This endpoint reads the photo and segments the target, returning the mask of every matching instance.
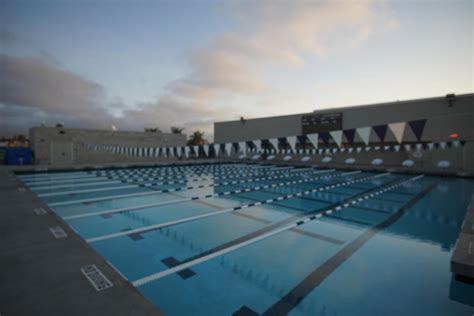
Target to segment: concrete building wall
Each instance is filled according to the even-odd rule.
[[[95,130],[62,128],[50,127],[35,127],[30,130],[30,137],[35,155],[35,163],[38,165],[70,165],[104,163],[112,163],[149,162],[159,160],[167,160],[162,158],[132,157],[112,154],[106,152],[89,150],[81,146],[82,143],[111,145],[130,147],[154,147],[183,146],[186,142],[186,135],[182,134],[143,132]]]
[[[434,140],[444,140],[454,131],[466,138],[474,138],[472,128],[474,109],[474,94],[457,95],[453,104],[450,108],[447,99],[443,97],[394,102],[370,105],[328,109],[293,115],[270,117],[245,120],[245,124],[239,121],[216,122],[214,125],[215,143],[235,142],[256,139],[264,139],[297,135],[302,135],[302,116],[310,114],[342,113],[342,128],[346,129],[421,119],[429,119],[425,131],[423,141]]]
[[[371,160],[378,156],[385,160],[384,167],[390,166],[398,166],[406,159],[412,159],[416,161],[416,167],[420,170],[427,170],[436,169],[436,163],[440,160],[448,160],[452,163],[451,170],[474,172],[474,94],[456,95],[451,107],[446,97],[440,97],[370,105],[336,108],[293,115],[252,119],[247,120],[243,123],[239,121],[219,122],[215,123],[214,127],[216,143],[236,142],[249,140],[302,135],[302,116],[310,114],[342,113],[342,129],[347,129],[421,119],[427,119],[426,125],[421,142],[428,142],[451,141],[450,135],[454,133],[459,134],[459,140],[466,140],[466,145],[460,149],[436,150],[432,152],[425,152],[421,158],[414,158],[411,153],[375,152],[352,154],[359,165],[370,165]],[[346,153],[331,154],[333,160],[332,164],[344,164],[344,160],[350,155]],[[403,140],[408,143],[417,141],[410,128],[407,128]],[[373,131],[370,140],[371,144],[378,145],[379,140]],[[388,131],[385,143],[395,142],[395,137]],[[316,163],[324,156],[314,158]],[[357,136],[355,142],[362,142]]]

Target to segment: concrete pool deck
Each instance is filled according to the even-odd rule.
[[[91,248],[57,216],[28,189],[24,190],[22,183],[9,168],[1,168],[0,174],[0,316],[17,315],[163,315],[160,311],[140,294],[130,283],[126,281],[100,256]],[[96,265],[114,286],[98,292],[81,272],[81,268],[92,264]],[[67,235],[65,238],[55,239],[49,229],[55,226],[61,226]],[[39,216],[34,211],[38,208],[43,208],[47,213]]]
[[[474,194],[473,194],[461,228],[451,260],[451,271],[456,275],[470,279],[470,281],[474,281]]]

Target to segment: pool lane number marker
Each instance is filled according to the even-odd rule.
[[[36,214],[36,215],[41,216],[48,214],[47,213],[45,209],[43,208],[35,208],[34,211]]]
[[[166,276],[183,270],[225,254],[267,238],[280,233],[291,229],[306,223],[310,221],[317,220],[324,216],[335,212],[335,209],[331,209],[319,214],[309,216],[303,219],[274,230],[243,242],[210,254],[182,264],[174,267],[133,281],[132,284],[136,287],[155,281]],[[406,183],[418,180],[425,175],[419,175],[421,176],[414,177],[408,180],[392,185],[387,188],[375,192],[374,195],[378,195],[393,189]],[[349,207],[351,204],[355,204],[365,200],[371,197],[366,194],[363,198],[359,198],[354,201],[343,204],[339,210]]]
[[[66,238],[67,236],[66,232],[65,232],[61,226],[53,226],[55,227],[50,227],[49,229],[53,236],[57,239]]]

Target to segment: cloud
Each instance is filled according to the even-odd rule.
[[[311,101],[306,94],[295,95],[295,91],[282,91],[274,86],[270,75],[274,69],[289,71],[303,69],[308,61],[355,49],[367,41],[378,32],[395,27],[396,23],[387,7],[381,2],[362,1],[354,2],[314,1],[278,1],[242,2],[231,2],[227,8],[231,18],[236,22],[232,30],[219,34],[204,47],[192,53],[187,60],[189,71],[179,79],[170,82],[165,88],[165,93],[154,100],[138,104],[124,104],[120,96],[110,97],[102,85],[63,68],[55,60],[54,56],[44,53],[36,58],[1,55],[0,98],[1,131],[13,130],[16,123],[23,130],[42,121],[52,124],[62,120],[69,126],[103,128],[113,123],[121,129],[141,130],[145,127],[160,127],[163,131],[174,125],[185,127],[188,133],[198,128],[211,135],[213,121],[233,119],[242,116],[270,115],[281,111],[273,110],[280,96],[288,103]],[[1,36],[12,40],[15,36],[9,33]]]
[[[182,100],[190,106],[195,107],[204,103],[223,110],[220,104],[224,102],[228,104],[240,97],[251,97],[258,99],[272,98],[282,92],[273,87],[271,81],[264,77],[275,68],[286,68],[289,72],[294,68],[302,68],[308,58],[323,58],[328,55],[343,52],[356,48],[370,38],[375,33],[394,27],[396,23],[385,4],[371,1],[348,2],[321,1],[317,2],[295,1],[260,1],[251,5],[247,2],[232,2],[229,7],[232,16],[237,22],[235,30],[220,34],[206,47],[193,53],[189,59],[190,73],[168,85],[168,93],[174,100]],[[229,117],[235,117],[237,112],[227,111]],[[238,109],[246,116],[245,106]],[[255,109],[251,107],[250,112],[255,113]]]
[[[30,127],[39,125],[44,121],[50,126],[63,121],[68,127],[98,128],[103,129],[113,124],[124,130],[141,130],[145,127],[159,127],[165,132],[172,126],[184,126],[190,132],[195,128],[201,128],[210,135],[212,123],[216,118],[222,118],[222,113],[211,107],[207,107],[203,105],[189,104],[181,99],[168,95],[163,96],[156,100],[136,105],[128,105],[123,103],[119,97],[112,98],[107,96],[103,86],[48,61],[47,57],[16,57],[3,54],[0,58],[1,62],[0,83],[0,132],[9,134],[20,133],[26,133]]]

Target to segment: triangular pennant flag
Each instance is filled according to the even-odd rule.
[[[254,146],[255,144],[256,150],[257,152],[261,152],[262,146],[261,148],[262,142],[261,140],[253,140]]]
[[[278,139],[276,138],[271,138],[273,139],[269,139],[270,144],[274,147],[275,150],[278,150],[279,149],[278,144]]]
[[[214,144],[213,146],[216,158],[218,156],[220,147],[220,144]]]
[[[337,130],[335,131],[331,131],[330,134],[335,142],[338,146],[339,147],[341,146],[342,138],[342,132],[341,130]]]
[[[356,149],[357,153],[361,153],[362,149],[362,147],[357,147]]]
[[[196,156],[199,156],[199,146],[195,145],[193,147],[194,152]]]
[[[203,148],[206,156],[209,156],[209,145],[203,145]]]
[[[246,142],[239,142],[239,147],[241,152],[245,154],[246,152]]]
[[[434,143],[428,143],[427,146],[430,151],[434,149]]]
[[[411,144],[405,144],[404,147],[407,152],[409,152],[411,149]]]
[[[332,153],[337,153],[339,149],[339,148],[336,147],[332,149]]]
[[[352,153],[354,149],[355,148],[352,147],[348,148],[348,153]]]
[[[384,146],[384,150],[386,151],[390,150],[391,146],[387,145],[388,146]]]
[[[357,128],[356,131],[359,136],[367,146],[369,144],[369,140],[371,129],[370,127],[363,127],[361,128]]]
[[[319,138],[323,141],[325,145],[328,145],[329,143],[330,136],[329,132],[321,132],[323,133],[319,133]]]
[[[395,145],[394,148],[396,152],[399,152],[400,150],[400,145]]]
[[[177,156],[180,157],[182,156],[182,148],[181,147],[177,147]]]
[[[354,129],[347,129],[349,130],[344,130],[343,133],[346,139],[349,144],[353,144],[354,143],[355,133],[356,130]]]
[[[417,150],[421,150],[422,148],[422,144],[420,143],[416,144],[415,146]]]
[[[405,131],[406,123],[404,122],[400,122],[402,123],[395,123],[389,124],[389,127],[396,139],[399,144],[402,142]]]
[[[375,145],[374,150],[378,151],[382,148],[380,146],[376,146]]]
[[[185,146],[184,149],[185,156],[187,159],[189,155],[190,147],[189,146]]]
[[[461,145],[459,140],[454,141],[452,143],[453,147],[457,148],[461,146],[459,145]]]
[[[444,150],[445,148],[446,150],[447,144],[446,142],[445,142],[440,142],[439,145],[440,148]]]
[[[366,153],[367,152],[371,150],[371,148],[372,147],[368,146],[366,147],[365,148]]]
[[[318,134],[316,133],[312,134],[307,134],[306,136],[310,142],[314,147],[315,148],[317,149],[318,147]]]
[[[373,126],[373,128],[375,132],[379,138],[381,142],[384,142],[388,125],[386,124],[381,125]]]
[[[318,154],[322,155],[321,154],[323,153],[323,149],[318,149]]]
[[[408,123],[416,137],[418,141],[420,141],[426,124],[426,119],[420,119],[422,120],[409,121]]]
[[[341,153],[346,151],[346,148],[340,148],[340,151]]]
[[[231,154],[232,147],[232,143],[226,143],[225,145],[225,149],[227,153],[228,156],[232,155]]]
[[[292,150],[295,151],[296,145],[296,138],[297,140],[296,136],[290,136],[286,137],[286,138]]]

